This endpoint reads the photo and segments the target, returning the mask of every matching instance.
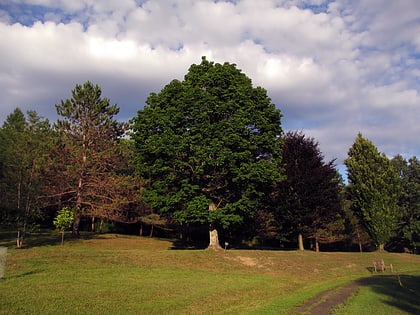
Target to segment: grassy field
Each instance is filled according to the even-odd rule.
[[[420,314],[420,272],[395,276],[383,276],[368,285],[362,285],[357,293],[335,310],[334,315],[348,315],[371,314]]]
[[[337,310],[338,314],[360,314],[354,307],[360,303],[370,305],[372,296],[382,312],[369,311],[370,314],[414,314],[409,311],[415,309],[419,293],[420,257],[406,254],[377,253],[317,253],[309,251],[239,250],[216,251],[208,250],[176,250],[172,241],[120,235],[92,235],[83,239],[67,241],[61,247],[59,234],[38,235],[34,234],[28,240],[30,246],[24,249],[14,249],[13,239],[4,233],[0,237],[0,246],[9,246],[5,276],[0,283],[0,314],[288,314],[295,307],[320,292],[361,277],[372,277],[369,267],[374,259],[381,258],[394,265],[394,274],[385,275],[381,286],[362,286],[359,293]],[[398,285],[397,274],[404,285]],[[405,300],[395,304],[395,298]]]

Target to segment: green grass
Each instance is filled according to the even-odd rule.
[[[15,250],[11,235],[0,234],[0,246],[9,246],[5,277],[0,283],[0,314],[287,314],[293,308],[318,293],[357,278],[372,276],[368,269],[373,259],[384,258],[387,263],[392,263],[399,273],[408,274],[419,269],[420,257],[406,254],[372,253],[315,253],[310,251],[236,250],[221,251],[203,250],[176,250],[172,241],[117,235],[92,235],[80,240],[65,241],[64,246],[60,246],[60,234],[34,234],[26,240],[29,247]],[[399,304],[385,304],[390,309],[396,311],[402,310]],[[401,276],[408,288],[412,281]]]
[[[374,315],[391,314],[420,314],[420,307],[419,303],[420,299],[420,271],[411,274],[382,276],[371,283],[363,283],[358,292],[335,311],[333,315],[347,315],[370,314]]]

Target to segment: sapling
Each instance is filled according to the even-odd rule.
[[[74,211],[68,207],[63,207],[57,214],[53,222],[54,226],[61,232],[61,245],[63,245],[64,241],[64,232],[71,229],[74,219]]]

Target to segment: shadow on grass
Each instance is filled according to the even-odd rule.
[[[45,246],[61,246],[61,233],[54,230],[42,230],[38,232],[29,232],[25,234],[23,245],[22,249],[29,248]],[[11,248],[16,247],[16,233],[12,232],[0,232],[0,246],[5,246]],[[92,233],[83,233],[79,238],[75,238],[71,236],[71,232],[66,232],[65,236],[64,243],[73,242],[77,241],[81,239],[88,239],[92,238]]]
[[[172,250],[202,250],[207,248],[208,246],[208,242],[188,241],[189,242],[179,240],[175,240],[172,242],[172,246],[169,248]]]
[[[10,279],[20,278],[32,275],[37,274],[42,272],[42,270],[34,270],[32,271],[31,271],[20,274],[13,276],[8,276],[4,278],[5,280]]]
[[[254,245],[252,246],[244,244],[227,244],[225,248],[222,241],[220,244],[222,250],[231,250],[233,249],[238,250],[242,250],[253,251],[251,250],[259,251],[263,250],[276,251],[296,251],[296,248],[282,248],[266,246],[258,245]],[[176,239],[172,241],[173,244],[170,249],[173,250],[200,250],[207,249],[209,245],[209,241],[185,241]]]
[[[384,275],[365,278],[358,280],[357,283],[362,286],[367,286],[375,292],[383,296],[383,303],[399,309],[410,314],[420,314],[420,307],[419,303],[420,299],[420,276],[414,275],[400,275],[396,274],[394,275]]]

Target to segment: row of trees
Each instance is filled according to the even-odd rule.
[[[111,106],[108,99],[101,98],[101,88],[88,82],[83,85],[77,85],[72,92],[72,98],[56,105],[57,112],[62,118],[53,125],[46,119],[41,118],[33,111],[29,111],[26,117],[18,107],[8,116],[0,131],[0,184],[1,194],[0,209],[1,223],[17,229],[17,246],[22,247],[25,231],[41,221],[51,221],[57,211],[65,207],[70,207],[74,211],[73,235],[78,236],[81,217],[90,217],[93,225],[95,219],[123,222],[135,222],[145,210],[138,196],[141,181],[136,178],[134,170],[132,142],[124,139],[127,124],[118,122],[114,118],[120,109],[115,105]]]
[[[407,241],[413,249],[418,240],[420,165],[415,157],[407,161],[400,156],[390,160],[378,151],[374,145],[360,134],[351,148],[346,162],[349,182],[346,186],[335,168],[334,161],[325,162],[317,142],[300,132],[284,132],[281,128],[281,112],[271,102],[264,89],[252,86],[252,81],[231,63],[216,64],[203,58],[201,64],[191,66],[183,81],[175,80],[164,87],[161,92],[151,94],[145,107],[127,124],[115,120],[120,108],[101,96],[101,88],[89,82],[75,87],[71,98],[55,105],[60,118],[53,124],[31,111],[26,116],[18,109],[8,116],[0,132],[0,216],[2,224],[11,224],[19,231],[17,245],[22,247],[24,233],[31,224],[55,215],[61,208],[68,207],[74,211],[73,234],[78,236],[81,219],[118,222],[155,225],[177,232],[186,241],[193,227],[208,227],[210,247],[219,247],[219,235],[230,242],[257,239],[278,243],[297,240],[300,248],[309,240],[317,251],[321,244],[336,242],[365,245],[372,241],[381,248],[394,236]]]

